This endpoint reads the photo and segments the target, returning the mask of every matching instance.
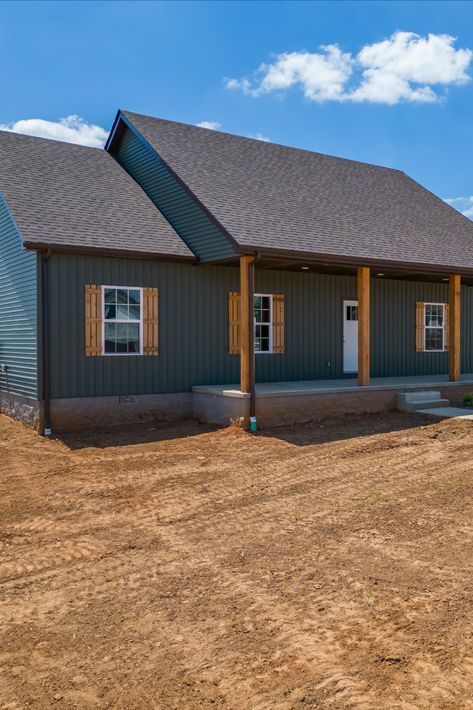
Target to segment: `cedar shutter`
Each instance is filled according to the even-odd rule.
[[[229,350],[229,354],[240,354],[241,344],[241,304],[240,293],[236,292],[228,292],[228,328]]]
[[[444,304],[444,351],[448,351],[449,349],[449,304]]]
[[[143,288],[143,354],[146,356],[158,355],[158,327],[159,323],[158,318],[158,288]]]
[[[99,356],[103,354],[102,349],[102,289],[100,285],[91,285],[89,284],[85,286],[85,352],[86,356]]]
[[[285,298],[283,294],[273,294],[272,301],[272,349],[273,353],[278,354],[284,353],[285,339]]]
[[[424,302],[416,302],[416,352],[424,352],[425,348],[425,306]]]

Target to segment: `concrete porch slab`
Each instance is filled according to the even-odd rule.
[[[259,426],[274,426],[300,423],[335,415],[373,413],[395,409],[397,393],[409,390],[437,389],[445,400],[459,399],[467,392],[473,392],[473,373],[462,374],[460,382],[450,382],[446,375],[381,378],[373,378],[369,385],[360,387],[356,378],[286,382],[256,383],[256,415]],[[205,422],[225,424],[237,419],[249,419],[249,395],[240,391],[238,385],[225,385],[193,386],[193,403],[194,417]]]

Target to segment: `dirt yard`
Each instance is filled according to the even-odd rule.
[[[238,429],[215,430],[194,424],[144,426],[139,429],[48,441],[19,424],[0,416],[0,708],[109,708],[144,709],[231,708],[237,710],[355,708],[366,709],[473,708],[473,424],[456,421],[436,423],[400,413],[273,430],[253,436]]]

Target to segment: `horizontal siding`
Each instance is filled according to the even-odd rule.
[[[168,170],[157,154],[131,130],[127,127],[116,153],[116,158],[145,191],[173,227],[190,248],[202,261],[229,259],[237,253],[227,238]]]
[[[23,396],[37,398],[38,394],[38,357],[37,334],[37,254],[24,250],[18,229],[3,197],[0,196],[0,363],[8,365],[6,374],[0,372],[0,390]]]
[[[52,352],[52,396],[57,397],[157,393],[189,391],[193,385],[235,383],[239,382],[239,357],[228,354],[227,293],[239,289],[239,269],[232,267],[203,265],[65,255],[54,255],[51,261]],[[286,301],[286,328],[284,355],[256,355],[256,377],[258,382],[338,378],[343,376],[343,300],[356,298],[356,281],[355,277],[257,270],[255,278],[256,291],[263,293],[283,293]],[[85,357],[84,287],[86,283],[157,287],[159,291],[159,331],[160,353],[158,357]],[[417,300],[447,301],[449,287],[440,284],[372,279],[372,376],[391,376],[439,374],[448,372],[448,353],[416,353],[415,348],[415,304]],[[462,287],[463,339],[462,370],[472,372],[472,345],[473,288]]]

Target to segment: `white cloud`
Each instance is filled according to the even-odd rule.
[[[444,199],[447,203],[461,212],[465,216],[469,218],[473,219],[473,196],[468,197],[464,197],[450,198]]]
[[[217,130],[221,128],[221,124],[219,122],[215,121],[203,121],[196,124],[199,127],[208,129],[213,130]]]
[[[0,129],[17,133],[46,138],[93,147],[103,147],[109,132],[102,127],[88,123],[78,116],[74,115],[70,115],[55,122],[37,118],[19,120],[13,123],[6,125],[0,125]]]
[[[319,53],[303,51],[278,54],[273,63],[261,65],[257,71],[253,83],[246,77],[239,79],[225,79],[225,86],[229,89],[240,89],[244,94],[254,97],[299,86],[308,100],[321,102],[329,100],[394,104],[404,101],[424,103],[438,101],[443,97],[433,88],[464,84],[470,80],[467,71],[473,57],[471,49],[454,48],[455,38],[448,35],[429,34],[426,38],[409,32],[396,32],[388,39],[363,47],[356,56],[342,51],[338,45],[321,46]]]
[[[271,142],[271,140],[270,138],[265,136],[259,132],[255,133],[257,134],[250,135],[247,137],[251,138],[265,142]]]
[[[230,89],[240,89],[247,95],[258,96],[277,90],[283,90],[295,85],[299,85],[308,99],[319,101],[338,99],[342,93],[343,87],[351,74],[353,61],[349,53],[343,53],[335,44],[321,47],[322,53],[298,52],[284,53],[277,55],[275,63],[269,64],[262,64],[257,71],[263,76],[254,88],[246,77],[241,80],[226,79],[226,87]]]
[[[470,80],[466,72],[473,56],[473,52],[468,49],[454,49],[455,38],[447,35],[438,35],[430,34],[425,38],[409,32],[397,32],[388,39],[362,48],[357,57],[357,62],[363,69],[363,79],[360,85],[351,95],[352,100],[361,101],[369,101],[392,104],[402,101],[430,102],[438,100],[438,95],[432,90],[432,85],[464,84]]]

